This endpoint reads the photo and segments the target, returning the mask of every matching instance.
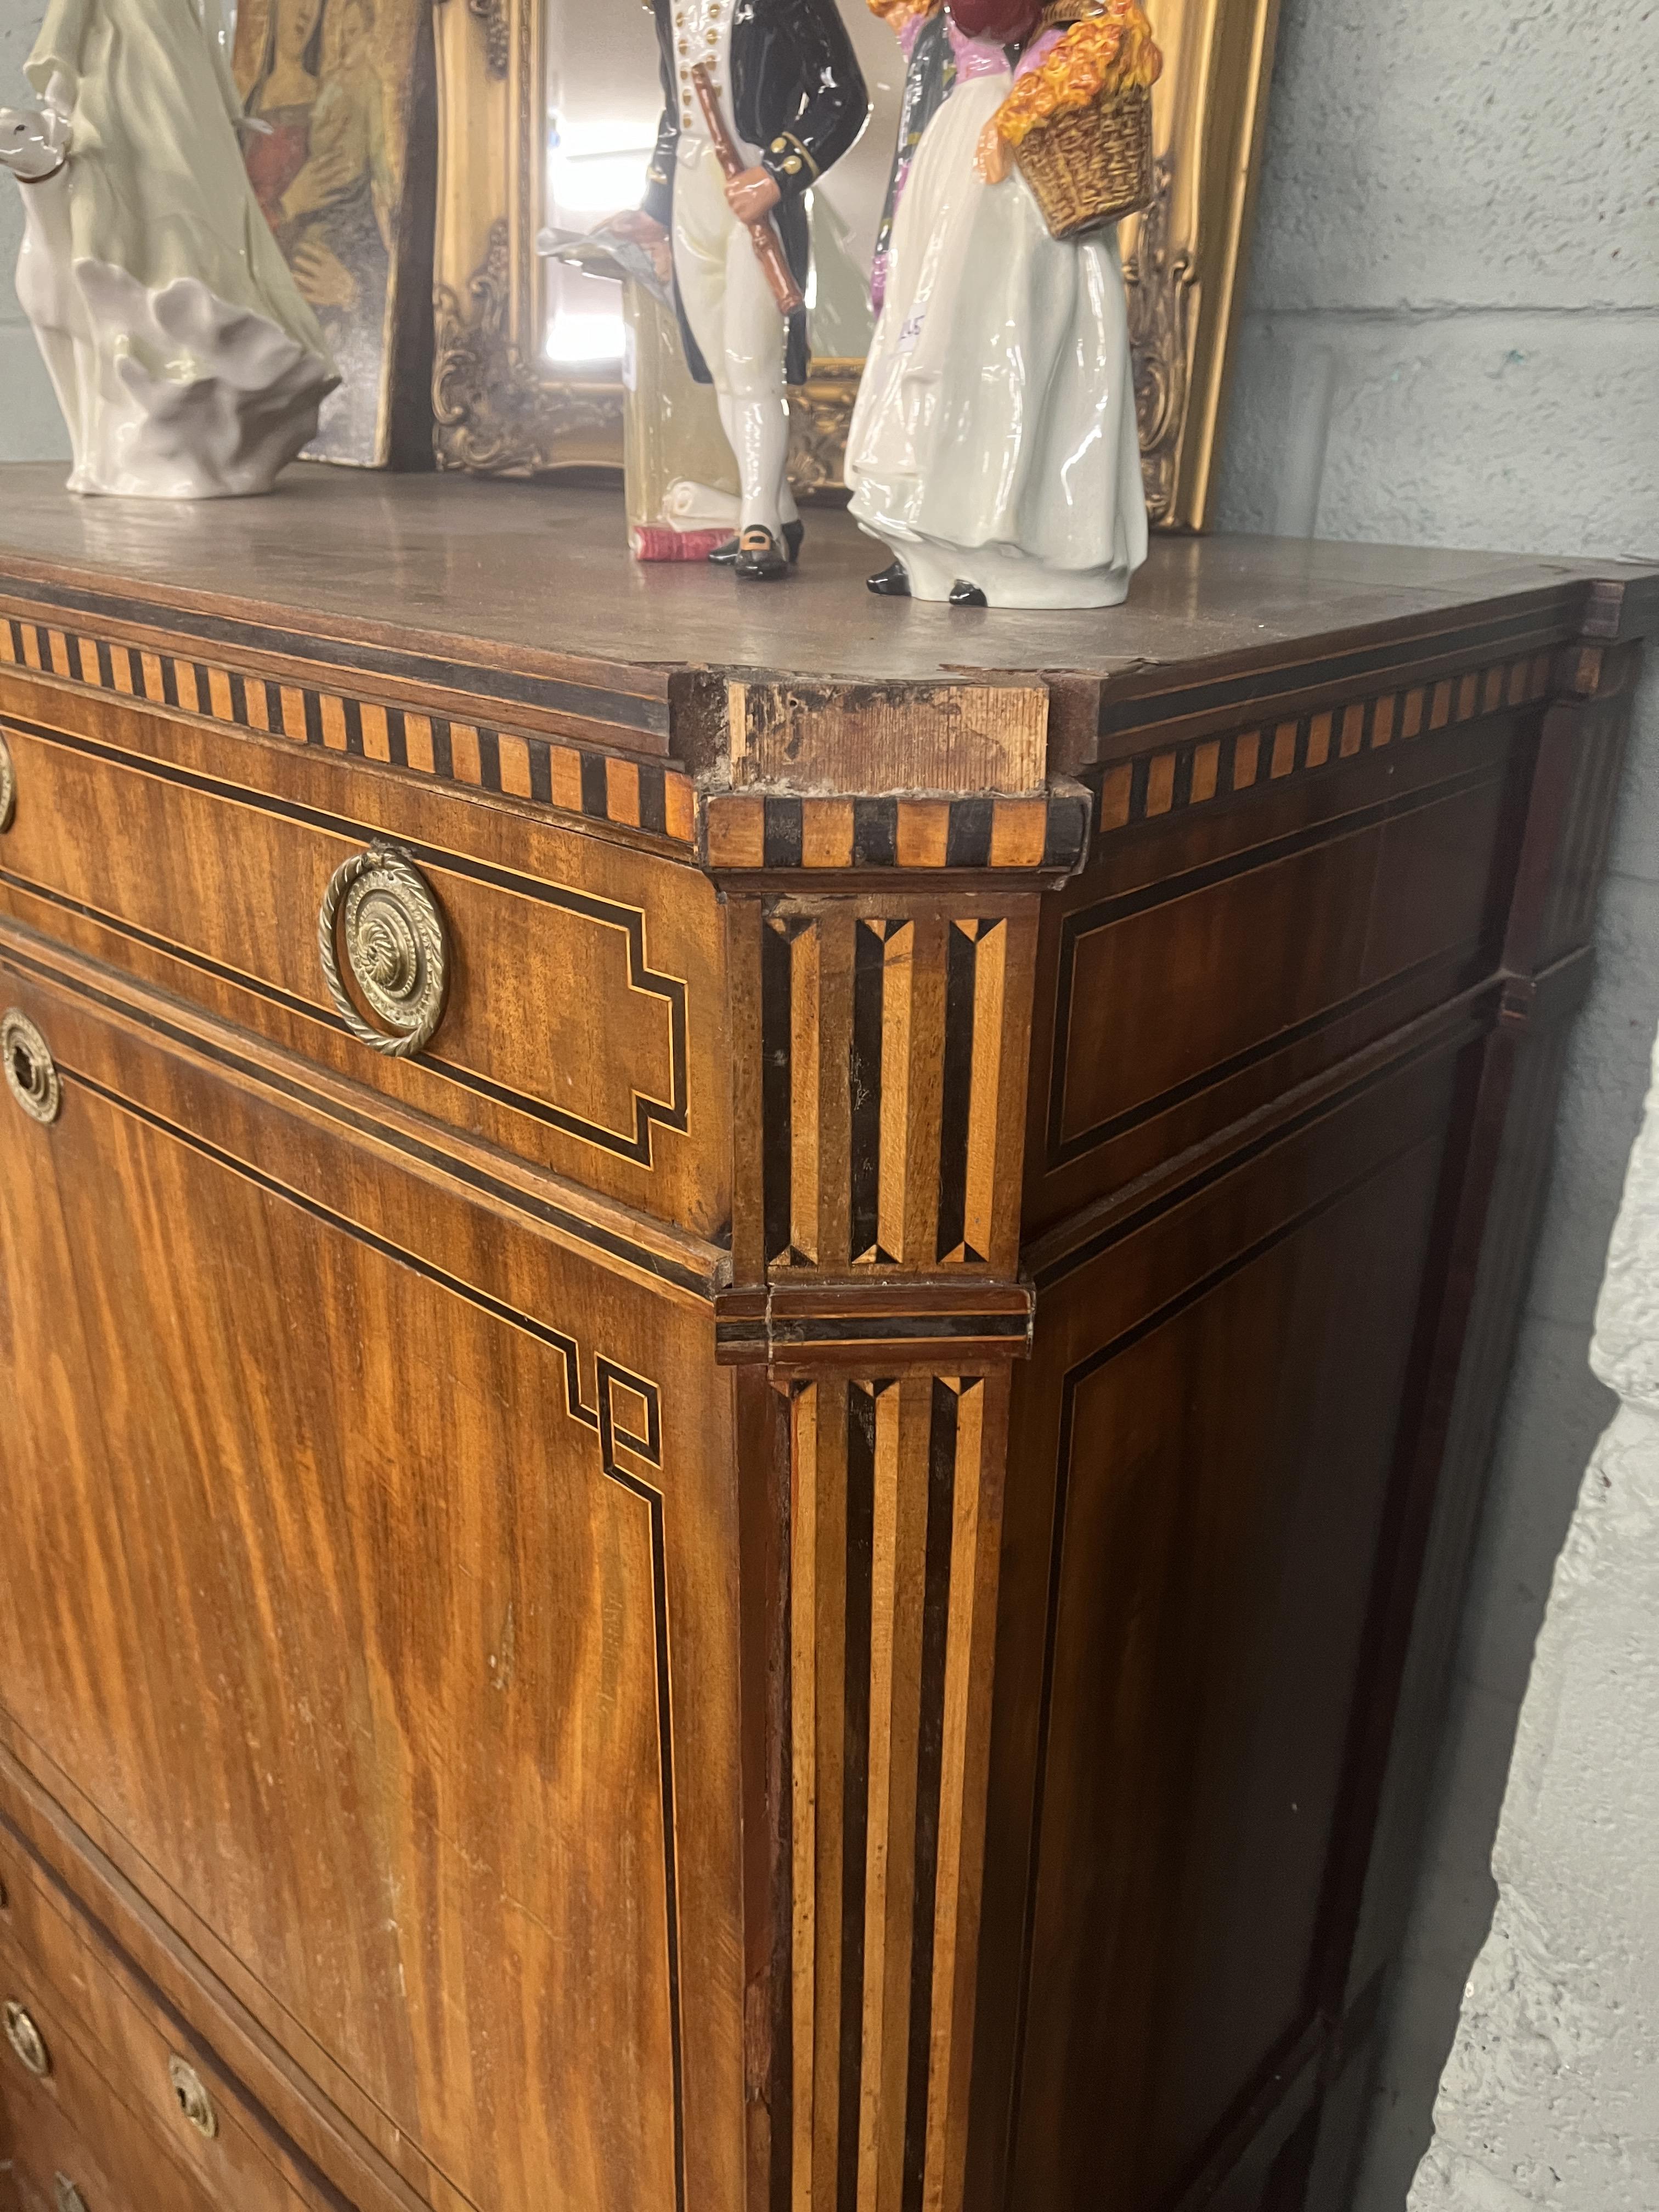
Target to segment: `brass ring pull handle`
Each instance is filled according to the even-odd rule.
[[[86,2202],[73,2181],[60,2170],[54,2175],[54,2200],[57,2212],[88,2212]]]
[[[0,1064],[6,1085],[17,1105],[35,1121],[48,1126],[57,1120],[62,1103],[61,1079],[49,1048],[39,1028],[20,1011],[13,1008],[0,1017]]]
[[[405,1059],[430,1042],[443,1016],[448,981],[448,942],[443,915],[431,889],[403,851],[379,842],[336,871],[325,896],[319,917],[319,949],[330,996],[349,1031],[358,1041],[386,1056]],[[341,968],[342,950],[353,981],[371,1009],[387,1026],[378,1030],[363,1017],[346,988]]]
[[[6,2039],[21,2063],[35,2078],[46,2078],[52,2071],[50,2053],[37,2025],[21,2004],[15,2001],[5,2002],[2,2017]]]
[[[3,735],[0,733],[0,835],[10,829],[15,817],[16,789],[15,768],[11,754]]]
[[[198,2134],[211,2141],[218,2133],[217,2116],[210,2094],[199,2075],[185,2059],[175,2054],[168,2059],[168,2075],[174,2098],[184,2117]]]

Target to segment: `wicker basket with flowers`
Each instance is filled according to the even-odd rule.
[[[1151,92],[1162,73],[1163,58],[1146,14],[1135,0],[1109,0],[1070,26],[1041,64],[1021,77],[997,116],[997,131],[1012,150],[1055,239],[1072,238],[1143,210],[1152,204],[1154,189]],[[1050,14],[1071,15],[1068,6]]]

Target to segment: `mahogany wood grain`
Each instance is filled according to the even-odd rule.
[[[705,2130],[696,2107],[736,2051],[714,2026],[739,2002],[723,1934],[736,1918],[728,1873],[678,1864],[680,1808],[729,1810],[736,1661],[721,1584],[723,1412],[674,1386],[696,1373],[708,1328],[636,1292],[592,1296],[530,1238],[480,1237],[466,1211],[307,1133],[283,1109],[21,977],[14,989],[54,1037],[70,1094],[53,1132],[55,1218],[100,1264],[78,1292],[102,1433],[47,1490],[12,1489],[13,1540],[32,1568],[8,1582],[1,1638],[10,1712],[307,2030],[472,2202],[550,2174],[574,2201],[626,2203],[729,2170],[736,2150],[715,2093]],[[442,1364],[404,1354],[437,1329],[450,1348]],[[568,2084],[556,2099],[524,2096],[527,2080]],[[578,1308],[588,1323],[579,1340],[558,1326]],[[40,1233],[21,1218],[8,1252]]]
[[[1413,1873],[1452,1637],[1541,1197],[1563,1053],[1582,996],[1641,640],[1659,624],[1659,572],[1367,548],[1165,541],[1123,611],[1006,617],[869,599],[865,545],[845,517],[814,517],[802,572],[775,594],[628,562],[608,492],[294,473],[275,500],[166,513],[65,500],[42,471],[0,476],[0,721],[16,804],[0,830],[0,1000],[42,1030],[63,1089],[49,1127],[0,1094],[0,1971],[29,1983],[67,2067],[56,2091],[0,2076],[30,2212],[73,2164],[100,2212],[1341,2212]],[[410,849],[447,915],[455,968],[443,1029],[407,1064],[373,1055],[332,1015],[316,957],[316,913],[331,871],[379,836]],[[220,2138],[180,2145],[156,2082],[179,2039],[223,2101]]]
[[[1020,1378],[1015,1450],[1025,1465],[1059,1463],[1061,1490],[1050,1513],[1015,1540],[1048,1586],[1036,1787],[1041,1811],[1026,1904],[1025,2017],[1014,2051],[1018,2201],[1080,2207],[1099,2198],[1158,2204],[1179,2188],[1191,2160],[1310,2024],[1323,1870],[1332,1847],[1355,1670],[1391,1463],[1390,1449],[1450,1113],[1455,1061],[1415,1070],[1115,1243],[1054,1293],[1032,1373]]]
[[[126,1962],[197,2051],[210,2051],[234,2069],[218,2083],[244,2083],[262,2124],[280,2130],[313,2171],[330,2176],[330,2185],[367,2212],[415,2212],[422,2204],[448,2203],[422,2160],[395,2135],[377,2147],[343,2110],[355,2094],[320,2051],[309,2053],[309,2071],[302,2072],[226,1982],[218,1979],[204,1961],[213,1948],[211,1936],[174,1900],[172,1924],[130,1881],[102,1845],[131,1860],[131,1854],[67,1777],[32,1746],[28,1756],[49,1775],[52,1795],[19,1763],[9,1747],[18,1740],[9,1721],[0,1748],[0,1804],[5,1849],[28,1857],[40,1881],[76,1922],[92,1923],[107,1952]],[[364,2105],[361,2111],[372,2131],[380,2118]]]
[[[307,2206],[326,2212],[328,2194],[301,2172],[297,2188],[284,2173],[283,2146],[225,2094],[222,2079],[199,2047],[186,2045],[132,1986],[125,1987],[93,1947],[48,1907],[34,1917],[27,1951],[13,1948],[0,1930],[0,1979],[26,2003],[45,2034],[53,2065],[46,2087],[73,2126],[95,2146],[105,2141],[106,2091],[130,2115],[131,2132],[176,2170],[169,2185],[182,2200],[231,2203],[248,2212],[300,2212]],[[214,2134],[207,2138],[184,2117],[167,2070],[173,2057],[184,2057],[198,2069],[213,2098]]]
[[[76,2189],[89,2212],[220,2212],[220,2207],[170,2160],[115,2094],[89,2069],[76,2076],[76,2122],[70,2119],[61,2100],[31,2084],[8,2084],[19,2203],[24,2212],[64,2212],[58,2177]]]
[[[16,817],[0,851],[0,908],[514,1153],[553,1167],[636,1207],[708,1233],[730,1218],[722,946],[714,898],[697,872],[531,819],[307,753],[296,758],[276,740],[228,735],[62,687],[25,687],[0,670],[0,724],[17,779]],[[331,874],[379,839],[389,839],[414,857],[445,913],[453,975],[440,1033],[415,1061],[385,1060],[347,1034],[326,991],[317,947],[318,914]]]
[[[1537,717],[1519,727],[1507,716],[1400,761],[1364,763],[1345,779],[1265,793],[1249,813],[1173,816],[1137,840],[1103,845],[1097,860],[1051,902],[1038,994],[1025,1199],[1027,1231],[1038,1231],[1245,1118],[1493,973],[1502,946],[1536,735]]]
[[[0,1912],[0,1967],[9,1987],[50,1991],[48,2002],[63,2008],[70,2033],[176,2163],[194,2174],[207,2195],[253,2212],[298,2212],[301,2204],[330,2212],[337,2197],[313,2160],[284,2132],[267,2108],[104,1927],[57,1879],[9,1820],[0,1814],[0,1875],[6,1898]],[[177,2059],[187,2061],[211,2098],[212,2120],[207,2133],[192,2125],[181,2106],[170,2069]]]

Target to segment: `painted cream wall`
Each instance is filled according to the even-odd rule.
[[[1267,162],[1218,520],[1224,527],[1378,540],[1659,557],[1659,9],[1648,0],[1285,0]],[[1397,1990],[1355,2212],[1401,2212],[1430,2137],[1436,2090],[1495,1900],[1490,1857],[1538,1630],[1587,1462],[1614,1404],[1587,1364],[1593,1314],[1659,1018],[1659,670],[1645,684],[1599,929],[1597,988],[1576,1036],[1559,1129],[1555,1177],[1474,1568],[1408,1959]],[[1637,1778],[1615,1765],[1602,1778],[1608,1820],[1636,1804]],[[1434,2212],[1509,2212],[1510,2200],[1473,2192],[1436,2202]],[[1589,2079],[1559,2109],[1567,2134],[1590,2133]],[[1558,2200],[1580,2212],[1614,2212],[1593,2190]],[[1608,1656],[1589,1644],[1582,1660],[1592,1677]],[[1659,1706],[1649,1715],[1649,1758],[1659,1736]],[[1659,1960],[1659,1929],[1647,1928],[1649,1960]]]
[[[8,176],[0,176],[0,459],[49,458],[70,460],[70,444],[33,338],[17,306],[12,279],[22,230],[20,191]],[[43,9],[39,0],[0,0],[0,105],[19,104],[31,98],[21,66],[31,48]]]
[[[1218,519],[1228,528],[1563,552],[1659,554],[1659,214],[1651,121],[1659,112],[1659,11],[1651,0],[1285,0],[1259,229]],[[1400,2212],[1429,2136],[1437,2083],[1452,2044],[1465,1982],[1492,1914],[1490,1856],[1534,1640],[1583,1469],[1613,1403],[1587,1364],[1592,1313],[1659,1017],[1659,679],[1649,678],[1602,915],[1598,989],[1577,1035],[1562,1117],[1557,1173],[1470,1597],[1422,1893],[1378,2094],[1374,2138],[1354,2212]],[[0,459],[67,455],[67,443],[9,283],[19,226],[15,189],[0,179]],[[40,0],[0,0],[0,100],[16,99]]]

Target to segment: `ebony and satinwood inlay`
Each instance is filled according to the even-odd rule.
[[[272,678],[172,653],[155,653],[65,629],[14,618],[0,622],[0,663],[103,690],[116,696],[434,778],[439,781],[526,800],[690,844],[695,837],[695,798],[690,781],[650,759],[627,759],[468,720]]]
[[[799,574],[774,595],[629,564],[603,492],[294,476],[276,499],[186,514],[73,502],[25,470],[0,503],[0,1014],[57,1087],[49,1119],[0,1091],[0,1966],[63,2064],[48,2085],[0,2072],[23,2188],[258,2212],[424,2212],[447,2204],[641,2212],[1345,2212],[1389,1974],[1401,1951],[1458,1606],[1538,1219],[1569,1025],[1583,997],[1642,640],[1659,624],[1653,572],[1363,548],[1165,542],[1113,615],[1006,617],[869,600],[851,524],[820,514]],[[318,947],[331,884],[380,845],[410,856],[443,927],[442,1019],[406,1060],[374,1051],[340,1015]],[[173,2061],[194,2070],[218,2130],[179,2115]]]
[[[763,1182],[768,1266],[787,1273],[986,1267],[1009,1225],[998,1215],[998,1164],[1006,1155],[1010,1024],[1019,1021],[1007,989],[1018,926],[1006,915],[950,915],[925,905],[908,912],[817,913],[784,901],[762,921],[761,1051],[766,1093]]]

